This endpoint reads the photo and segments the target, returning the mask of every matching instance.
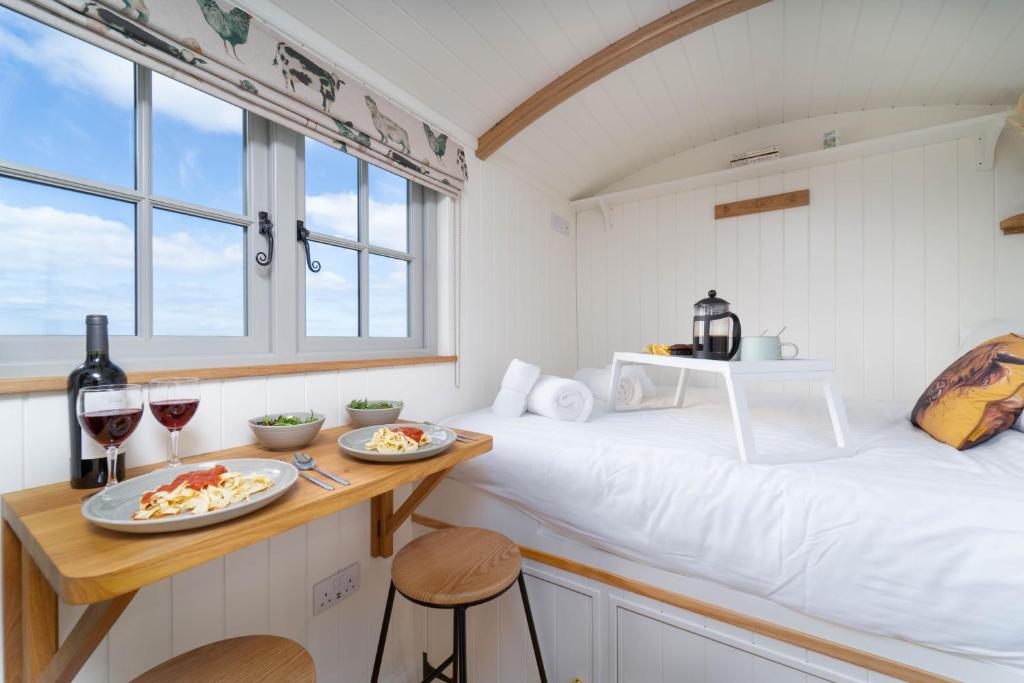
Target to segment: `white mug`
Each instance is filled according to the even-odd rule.
[[[788,360],[796,358],[799,352],[797,345],[790,342],[782,342],[778,336],[754,336],[742,338],[740,348],[740,360],[746,361]],[[790,355],[782,355],[783,347],[793,347]]]

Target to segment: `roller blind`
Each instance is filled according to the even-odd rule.
[[[217,0],[0,0],[2,5],[274,121],[448,195],[457,196],[467,178],[464,149],[443,132],[386,99],[301,44],[290,39],[239,7]]]

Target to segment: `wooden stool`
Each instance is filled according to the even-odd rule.
[[[316,673],[314,663],[309,653],[297,643],[287,638],[267,635],[257,635],[226,639],[193,649],[163,663],[134,679],[132,683],[177,683],[181,681],[192,683],[226,683],[235,681],[249,683],[316,683]]]
[[[415,539],[397,553],[392,564],[392,576],[371,681],[377,683],[396,590],[412,602],[428,607],[453,610],[453,654],[435,668],[424,659],[424,683],[437,679],[450,683],[467,683],[466,652],[466,608],[497,598],[518,581],[541,683],[547,682],[538,640],[521,569],[521,557],[517,545],[501,534],[481,528],[451,528],[433,532]],[[450,678],[441,672],[450,664],[453,672]]]

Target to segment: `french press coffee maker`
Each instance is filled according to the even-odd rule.
[[[741,327],[739,319],[735,314],[730,312],[728,301],[718,297],[715,290],[709,290],[707,298],[702,299],[694,305],[693,332],[693,357],[714,360],[731,360],[739,349],[741,336]]]

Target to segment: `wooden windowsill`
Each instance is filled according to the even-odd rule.
[[[421,356],[392,358],[290,363],[189,369],[128,372],[128,381],[132,383],[146,383],[153,379],[185,376],[208,380],[220,380],[250,377],[387,367],[451,363],[457,362],[458,356]],[[0,379],[0,395],[21,394],[62,391],[66,390],[67,376],[50,376]]]

